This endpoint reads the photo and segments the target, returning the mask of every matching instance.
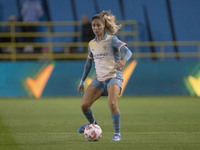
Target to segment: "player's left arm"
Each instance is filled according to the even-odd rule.
[[[117,69],[122,69],[125,65],[127,61],[131,58],[132,54],[132,53],[128,48],[128,47],[124,45],[124,46],[121,47],[120,52],[125,53],[125,55],[121,61],[120,59],[117,63]]]
[[[117,64],[117,69],[119,70],[123,68],[128,60],[131,58],[132,54],[132,52],[128,49],[127,44],[118,39],[117,36],[112,36],[112,43],[113,47],[122,53],[125,53],[125,55],[123,59],[122,60],[118,60],[116,66]]]

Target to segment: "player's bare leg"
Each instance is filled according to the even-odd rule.
[[[89,85],[84,94],[83,99],[82,97],[81,107],[83,112],[85,112],[89,110],[92,105],[102,94],[102,92],[97,88],[92,85]]]
[[[118,113],[119,113],[118,102],[118,98],[121,90],[119,86],[116,84],[112,84],[108,89],[108,103],[111,113],[115,114]]]
[[[90,125],[92,123],[97,124],[97,122],[95,121],[93,113],[91,107],[94,102],[102,95],[102,92],[97,88],[92,85],[89,85],[87,89],[86,90],[81,103],[81,108],[83,113],[89,122]],[[78,130],[79,133],[83,133],[85,128],[86,128],[88,124],[81,126]]]

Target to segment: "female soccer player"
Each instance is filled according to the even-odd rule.
[[[91,107],[94,102],[102,95],[108,96],[108,104],[111,112],[111,116],[113,123],[114,128],[114,132],[113,141],[121,141],[120,128],[120,112],[117,104],[118,102],[118,98],[120,94],[122,87],[123,78],[122,69],[125,65],[132,55],[131,51],[127,48],[125,43],[119,40],[116,36],[107,34],[107,32],[114,34],[121,28],[121,25],[116,25],[115,20],[115,16],[108,11],[103,11],[102,13],[95,15],[92,19],[92,29],[95,35],[95,39],[90,41],[88,47],[88,58],[85,65],[83,75],[77,91],[82,92],[84,89],[84,82],[91,68],[93,60],[95,61],[96,76],[86,90],[82,99],[81,105],[82,111],[85,116],[89,122],[89,124],[97,124],[93,115]],[[89,125],[87,124],[83,126],[78,129],[79,133],[84,133],[84,129]],[[120,52],[124,52],[125,56],[122,60],[120,57]]]

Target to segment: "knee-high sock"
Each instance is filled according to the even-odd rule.
[[[111,114],[112,122],[113,120],[114,132],[116,133],[120,133],[120,111],[119,113],[113,114]]]
[[[95,120],[94,117],[91,107],[87,112],[83,112],[83,113],[87,119],[90,123],[94,123]]]

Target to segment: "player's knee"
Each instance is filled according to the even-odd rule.
[[[118,107],[117,108],[117,103],[114,101],[109,101],[108,104],[110,108],[111,112],[113,112],[117,111]]]
[[[90,106],[88,104],[84,103],[82,103],[81,106],[82,111],[85,112],[89,110],[90,108]]]
[[[110,106],[116,106],[117,105],[116,101],[112,100],[108,100],[109,107]]]

